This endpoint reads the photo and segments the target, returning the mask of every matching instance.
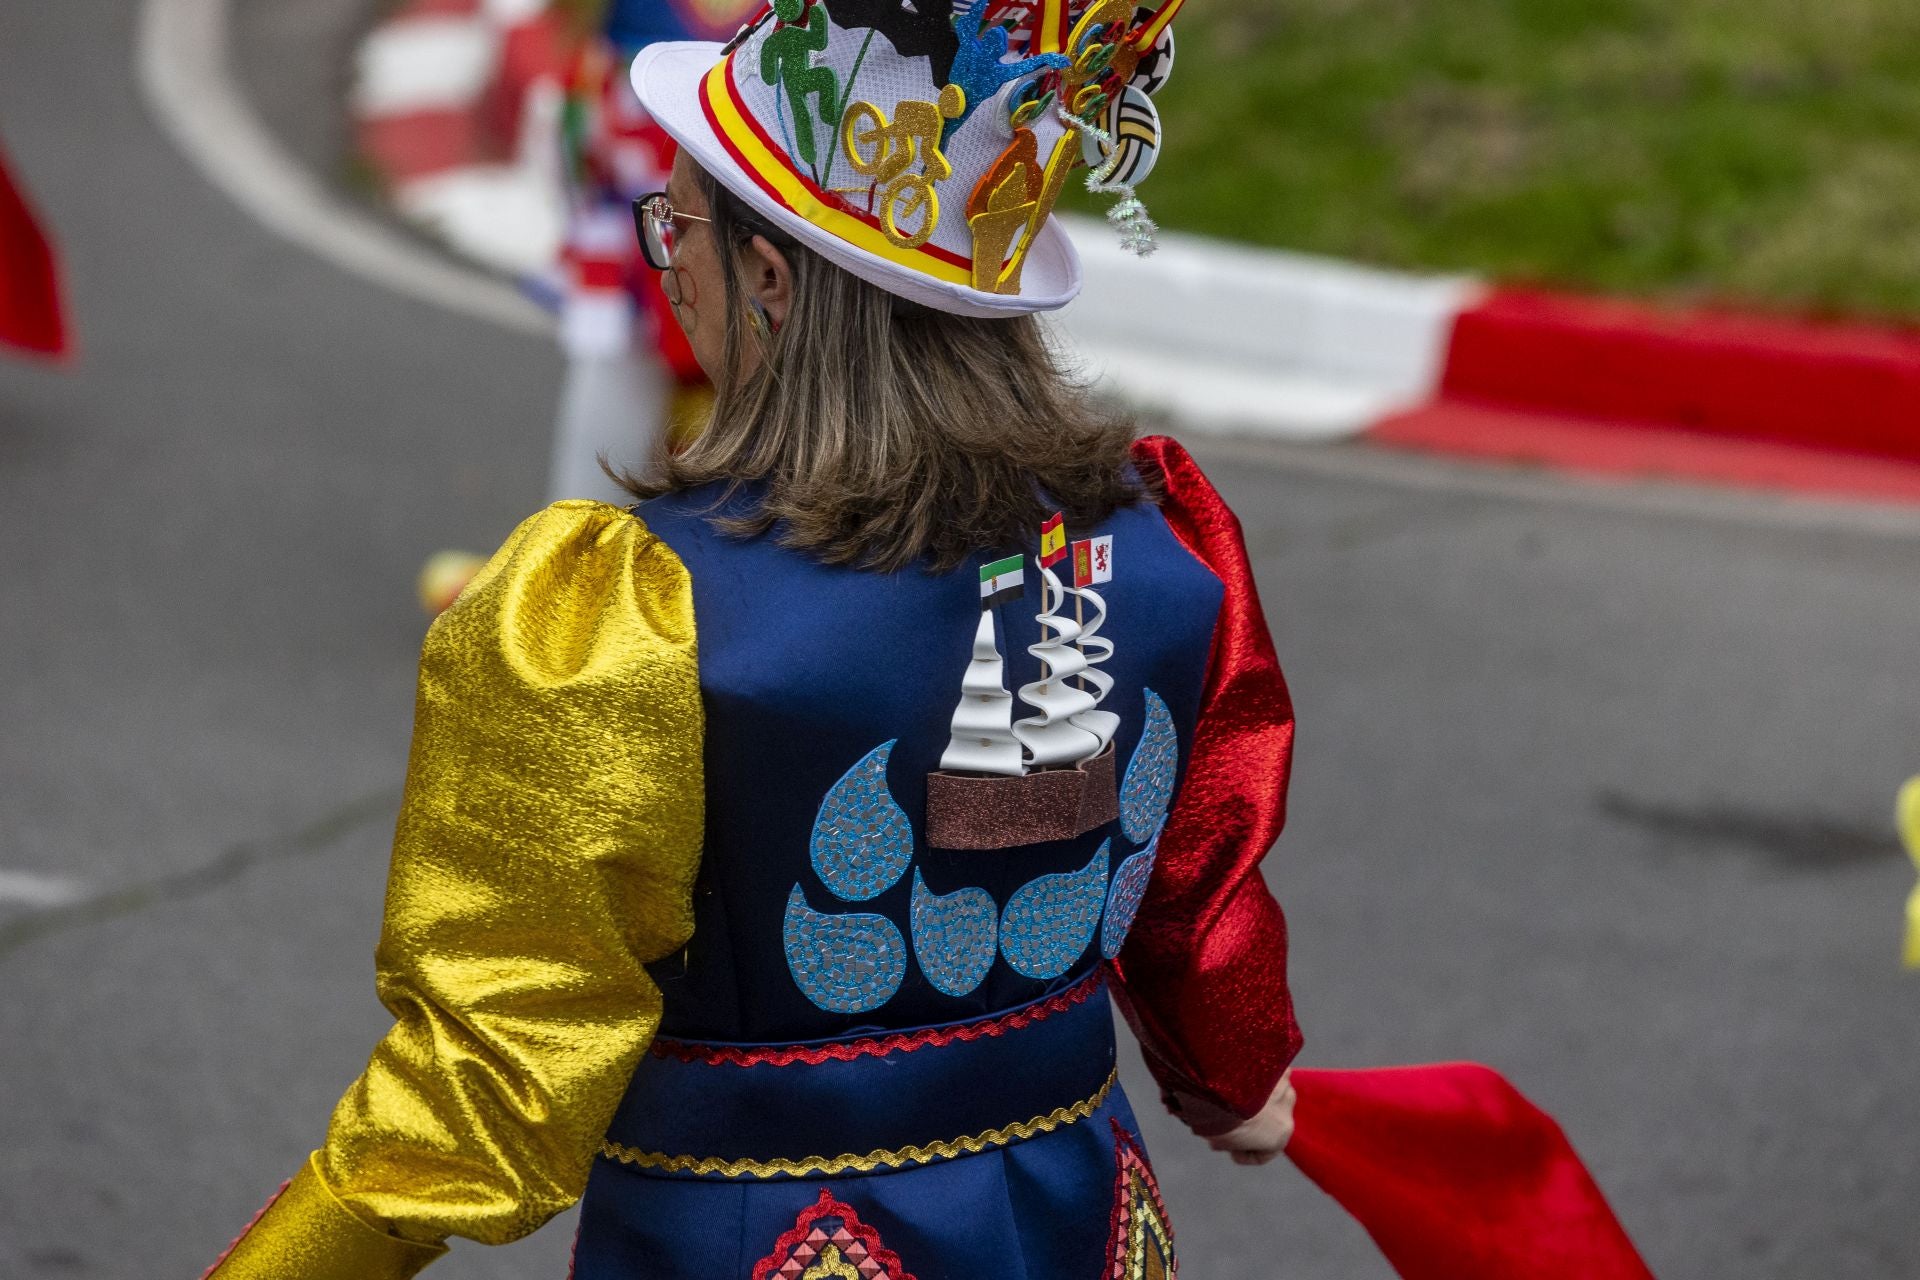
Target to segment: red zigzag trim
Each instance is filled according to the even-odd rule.
[[[1057,995],[998,1018],[879,1037],[811,1045],[775,1046],[736,1046],[656,1039],[651,1050],[654,1056],[713,1065],[753,1066],[818,1065],[827,1061],[850,1061],[863,1057],[879,1057],[1004,1035],[1007,1031],[1019,1030],[1086,1001],[1102,986],[1102,972],[1096,971],[1083,981]]]

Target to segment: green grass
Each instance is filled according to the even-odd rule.
[[[1211,0],[1192,0],[1180,22],[1178,68],[1159,100],[1168,146],[1141,194],[1162,225],[1407,268],[1474,271],[1500,279],[1663,298],[1729,300],[1803,311],[1920,318],[1920,0]]]

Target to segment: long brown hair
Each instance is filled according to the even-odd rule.
[[[717,520],[729,533],[754,537],[777,527],[782,542],[835,564],[894,571],[925,559],[935,571],[950,570],[978,551],[1019,548],[1035,541],[1041,520],[1060,509],[1070,525],[1084,527],[1150,496],[1127,466],[1134,423],[1102,410],[1064,373],[1034,318],[981,319],[956,316],[907,302],[839,268],[766,223],[703,171],[700,175],[726,275],[725,367],[738,368],[743,342],[761,342],[762,360],[752,375],[717,386],[711,421],[695,441],[676,455],[662,450],[647,471],[618,477],[640,499],[719,481],[728,496],[754,485],[758,498],[750,513]],[[781,248],[792,268],[792,309],[779,334],[756,333],[741,321],[748,304],[739,249],[761,234]]]

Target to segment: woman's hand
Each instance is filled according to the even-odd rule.
[[[1228,1152],[1236,1163],[1250,1166],[1265,1165],[1284,1150],[1293,1133],[1295,1096],[1290,1070],[1283,1074],[1269,1099],[1260,1112],[1229,1132],[1207,1139],[1213,1149]]]

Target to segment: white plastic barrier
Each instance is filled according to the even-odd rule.
[[[1076,218],[1070,226],[1087,272],[1084,292],[1056,324],[1090,375],[1135,406],[1165,413],[1187,428],[1280,435],[1303,440],[1339,438],[1359,433],[1384,416],[1428,399],[1440,377],[1453,318],[1477,296],[1480,286],[1468,278],[1411,276],[1296,253],[1254,249],[1163,231],[1158,252],[1142,260],[1123,251],[1105,224]]]

